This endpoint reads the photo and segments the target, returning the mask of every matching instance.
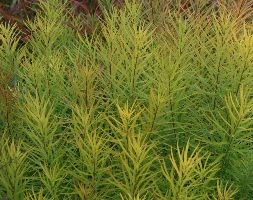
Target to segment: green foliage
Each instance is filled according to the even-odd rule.
[[[217,197],[213,198],[216,200],[227,200],[234,199],[234,195],[238,192],[238,190],[234,188],[233,187],[232,185],[228,186],[227,182],[225,185],[221,182],[218,181],[217,184]]]
[[[128,103],[122,108],[117,105],[120,118],[120,121],[118,121],[112,117],[113,122],[114,121],[115,125],[111,122],[109,122],[116,133],[113,139],[115,145],[115,149],[114,153],[118,158],[116,159],[117,165],[113,169],[113,178],[111,182],[120,190],[121,198],[126,199],[151,198],[153,190],[154,189],[157,176],[156,175],[157,173],[154,165],[157,159],[153,151],[153,144],[147,141],[147,136],[139,129],[138,133],[138,119],[140,116],[141,112],[135,112],[135,103],[129,108]]]
[[[156,199],[194,200],[199,199],[251,199],[253,194],[253,132],[252,128],[253,102],[252,98],[253,68],[253,48],[252,23],[249,12],[250,4],[245,4],[234,1],[231,5],[225,1],[215,5],[207,1],[191,1],[187,4],[180,0],[170,1],[126,1],[121,9],[112,6],[112,1],[100,1],[105,6],[101,17],[94,17],[97,29],[93,34],[82,34],[70,28],[65,22],[71,21],[75,26],[82,27],[82,18],[73,19],[67,11],[68,6],[67,1],[54,0],[39,2],[34,20],[25,22],[32,34],[30,40],[22,46],[19,42],[19,34],[14,26],[0,23],[0,194],[0,198],[7,197],[14,200],[73,199],[92,200],[99,199],[129,199],[133,200]]]
[[[14,144],[16,143],[10,141],[3,136],[0,142],[1,146],[0,153],[1,159],[0,157],[1,162],[0,179],[1,190],[4,190],[9,198],[14,200],[23,199],[23,197],[26,187],[27,181],[25,175],[29,170],[30,167],[28,166],[27,159],[26,160],[27,153],[23,152],[21,148],[22,148],[21,144],[19,143]]]
[[[2,131],[6,129],[11,132],[13,122],[12,117],[12,112],[14,107],[15,107],[14,103],[17,93],[16,94],[17,87],[16,89],[17,83],[17,71],[18,66],[21,62],[22,54],[18,48],[18,34],[14,27],[6,24],[0,24],[0,33],[1,31],[0,40],[0,45],[1,43],[0,50],[0,105],[1,103],[0,112],[0,123],[1,125],[0,130]]]
[[[168,187],[169,189],[165,198],[163,199],[171,199],[175,200],[188,199],[208,199],[209,192],[213,192],[213,188],[209,186],[211,181],[212,183],[215,179],[216,172],[218,171],[218,164],[214,162],[210,163],[209,159],[210,155],[201,155],[201,151],[196,147],[191,154],[192,155],[188,155],[189,151],[189,141],[186,146],[181,152],[178,146],[177,149],[177,154],[178,158],[175,158],[173,152],[171,152],[170,159],[172,168],[169,172],[164,161],[162,168],[162,171],[168,183]]]

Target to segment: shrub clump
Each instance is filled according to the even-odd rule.
[[[126,0],[121,7],[113,6],[112,1],[101,1],[100,7],[101,13],[88,18],[94,30],[81,32],[72,27],[82,28],[82,16],[74,16],[67,0],[38,1],[33,19],[26,21],[25,25],[30,34],[29,40],[19,43],[22,39],[18,25],[0,22],[0,197],[13,200],[44,199],[100,199],[170,199],[174,200],[217,199],[251,199],[253,194],[253,92],[253,42],[251,12],[251,2],[237,1],[230,2],[197,1],[187,4],[182,1],[134,1]]]

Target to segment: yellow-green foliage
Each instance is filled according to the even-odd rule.
[[[253,191],[253,104],[252,94],[253,80],[253,48],[252,21],[249,10],[250,3],[241,6],[241,10],[237,8],[241,4],[234,0],[231,4],[225,1],[215,5],[207,1],[192,1],[187,11],[182,12],[182,1],[177,0],[173,1],[133,1],[127,0],[121,9],[106,6],[93,34],[81,35],[67,26],[68,15],[67,1],[51,0],[39,2],[35,19],[26,23],[32,34],[31,39],[25,44],[20,43],[17,30],[6,23],[0,25],[0,199],[6,197],[11,200],[75,199],[88,200],[116,199],[127,200],[169,199],[174,200],[221,199],[252,199]],[[81,27],[81,21],[77,18],[73,23]]]

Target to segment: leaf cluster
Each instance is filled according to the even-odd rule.
[[[126,0],[121,10],[113,6],[110,1],[106,2],[101,17],[94,18],[99,28],[90,34],[78,32],[72,26],[82,27],[82,18],[74,17],[65,11],[70,8],[66,0],[39,1],[33,20],[28,20],[25,24],[31,35],[29,40],[23,45],[19,45],[21,39],[17,26],[1,22],[0,27],[0,197],[14,200],[73,199],[91,200],[116,199],[164,199],[181,200],[210,199],[214,200],[251,199],[253,194],[253,119],[253,75],[253,45],[252,24],[250,11],[251,1],[219,1],[215,4],[210,1],[148,1]],[[79,1],[72,1],[77,5]]]

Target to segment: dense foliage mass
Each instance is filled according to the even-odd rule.
[[[38,2],[33,19],[25,22],[25,27],[30,32],[29,40],[20,43],[22,36],[17,26],[1,21],[0,26],[0,198],[14,200],[59,200],[66,199],[101,200],[105,199],[122,200],[208,200],[253,199],[253,66],[252,1],[183,1],[126,0],[124,4],[117,8],[105,3],[100,4],[101,15],[72,16],[68,0],[51,0]],[[93,27],[90,32],[80,32],[84,17]]]

